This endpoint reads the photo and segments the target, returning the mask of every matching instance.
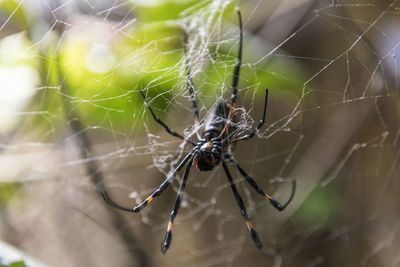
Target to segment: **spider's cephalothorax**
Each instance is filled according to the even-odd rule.
[[[248,140],[252,138],[264,124],[268,99],[268,89],[265,98],[263,116],[255,128],[249,133],[240,137],[235,136],[236,129],[235,120],[235,111],[242,55],[242,51],[243,33],[241,15],[238,10],[240,35],[238,57],[234,69],[232,87],[231,103],[229,105],[225,102],[219,102],[206,120],[203,133],[196,143],[172,130],[162,121],[157,117],[148,103],[145,94],[141,91],[145,104],[156,122],[162,126],[169,134],[191,144],[193,148],[178,165],[175,169],[154,192],[138,205],[132,208],[128,208],[118,204],[111,198],[105,188],[102,193],[103,198],[109,205],[125,211],[134,212],[138,212],[162,193],[169,185],[177,173],[187,164],[178,192],[173,210],[170,214],[170,218],[162,244],[162,252],[165,253],[169,247],[172,239],[172,233],[173,223],[180,207],[182,197],[192,164],[194,165],[201,171],[210,171],[217,165],[222,164],[222,165],[235,199],[240,209],[251,237],[259,250],[268,255],[274,255],[265,250],[248,216],[244,202],[234,182],[229,170],[227,163],[231,164],[255,190],[258,193],[268,200],[273,207],[280,211],[284,210],[291,201],[295,193],[296,184],[293,180],[291,195],[283,206],[276,200],[264,192],[262,188],[245,172],[233,158],[230,153],[232,147],[238,142]],[[197,95],[191,77],[191,73],[187,55],[184,60],[187,72],[186,78],[196,124],[200,123],[197,105]],[[187,35],[185,33],[184,38],[185,43],[184,48],[186,54]]]
[[[226,119],[228,116],[230,108],[224,103],[219,102],[214,109],[206,119],[205,125],[205,129],[202,135],[202,139],[197,143],[194,152],[194,160],[193,164],[201,171],[209,171],[213,169],[217,165],[221,163],[226,152],[227,146],[226,135],[222,136],[223,130],[226,124]],[[228,133],[233,131],[235,127],[229,127]]]

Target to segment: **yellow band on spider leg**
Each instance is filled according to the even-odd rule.
[[[251,222],[250,221],[246,221],[247,226],[249,231],[251,231],[253,228],[253,226]]]
[[[174,224],[170,221],[169,221],[167,229],[167,231],[172,231],[173,225]]]
[[[272,198],[267,194],[264,195],[265,199],[270,200]]]

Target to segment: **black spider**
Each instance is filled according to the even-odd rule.
[[[228,162],[233,165],[253,188],[266,199],[278,210],[282,212],[294,197],[296,185],[295,181],[293,181],[291,194],[287,202],[283,205],[266,193],[257,184],[238,164],[230,155],[230,146],[238,142],[252,138],[255,134],[264,124],[267,106],[268,92],[268,88],[266,91],[263,116],[253,131],[246,135],[234,138],[231,133],[236,129],[234,122],[234,113],[236,104],[238,83],[242,57],[242,46],[243,34],[241,14],[238,10],[240,36],[238,56],[234,69],[232,88],[231,104],[229,105],[223,102],[219,102],[206,120],[204,130],[201,137],[196,143],[190,140],[186,139],[181,135],[171,129],[155,115],[152,109],[149,105],[142,90],[141,93],[145,104],[156,122],[162,126],[168,133],[180,139],[193,145],[192,151],[188,153],[175,169],[154,192],[141,203],[133,208],[127,208],[120,205],[113,201],[105,190],[103,192],[103,198],[109,205],[125,211],[134,212],[138,212],[142,209],[155,198],[159,196],[169,185],[178,171],[179,171],[187,164],[184,174],[170,218],[166,233],[162,245],[162,252],[165,253],[169,247],[171,242],[173,223],[180,207],[181,201],[191,166],[194,165],[201,171],[210,171],[217,165],[222,164],[237,203],[246,222],[248,229],[257,248],[267,255],[273,254],[263,249],[263,246],[252,224],[249,219],[243,200],[233,180],[226,163]],[[185,62],[187,73],[187,83],[190,94],[190,99],[192,103],[192,108],[197,124],[199,121],[199,114],[197,106],[197,99],[196,94],[192,80],[189,65],[188,58],[186,55]],[[185,34],[185,54],[186,52],[187,37]]]

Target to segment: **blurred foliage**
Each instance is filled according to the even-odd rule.
[[[165,111],[156,113],[161,117],[167,117],[168,106],[175,94],[182,93],[182,85],[186,85],[183,64],[183,30],[178,23],[172,23],[182,18],[182,11],[193,15],[198,9],[206,10],[208,2],[186,1],[172,0],[168,1],[132,1],[133,9],[137,18],[136,22],[124,30],[124,34],[113,37],[103,35],[109,25],[95,25],[100,29],[96,34],[88,24],[67,29],[60,45],[59,33],[49,31],[40,43],[41,53],[31,48],[29,56],[40,74],[44,89],[37,91],[36,99],[33,103],[37,109],[48,111],[52,116],[34,118],[52,127],[59,122],[53,120],[62,117],[64,100],[70,102],[85,125],[95,125],[105,129],[111,128],[115,130],[124,131],[131,128],[132,124],[140,128],[136,121],[141,121],[144,113],[148,118],[151,114],[144,109],[143,100],[139,92],[144,90],[154,110]],[[286,57],[270,58],[257,64],[245,64],[252,59],[257,60],[255,51],[261,48],[246,41],[250,33],[245,33],[243,54],[244,64],[241,71],[240,86],[258,90],[257,97],[263,99],[265,87],[276,91],[287,90],[298,92],[305,75],[294,59]],[[202,67],[205,71],[194,77],[194,82],[204,98],[209,99],[225,87],[229,87],[232,74],[237,55],[238,35],[236,43],[225,43],[209,48],[214,59]],[[9,15],[14,10],[13,20],[28,32],[32,32],[33,24],[28,24],[22,8],[15,9],[17,4],[14,0],[3,1],[2,11]],[[231,4],[223,10],[223,27],[237,27],[235,5]],[[19,50],[12,54],[18,57],[26,54]],[[42,124],[36,120],[35,125]],[[252,98],[252,93],[246,95]],[[60,89],[60,83],[64,86]]]
[[[330,225],[335,223],[332,219],[338,217],[338,208],[340,205],[340,201],[338,197],[336,192],[326,187],[316,187],[306,199],[302,204],[300,208],[296,213],[296,218],[298,218],[300,222],[310,226],[321,227],[329,227]]]
[[[132,3],[136,15],[139,21],[144,22],[150,22],[168,20],[175,20],[180,18],[180,14],[181,12],[193,7],[193,5],[200,3],[198,0],[166,0],[150,1],[134,0],[129,2]]]
[[[21,184],[18,182],[4,182],[0,183],[0,208],[2,208],[6,207],[8,203],[18,191],[21,187]]]
[[[2,89],[0,92],[0,113],[9,115],[3,116],[0,122],[0,132],[5,132],[17,125],[19,116],[12,116],[17,113],[25,111],[35,93],[35,90],[40,80],[39,73],[39,68],[40,61],[38,56],[38,52],[26,32],[14,33],[0,39],[0,79],[2,83]]]
[[[24,5],[21,5],[21,1],[11,0],[0,0],[0,17],[5,18],[9,18],[12,14],[12,20],[8,22],[11,24],[6,24],[6,26],[11,25],[11,26],[19,28],[21,30],[27,30],[30,26],[28,21],[29,21],[27,15],[30,12],[26,12],[25,7]]]
[[[18,261],[11,263],[7,265],[3,265],[1,266],[10,267],[26,267],[25,263],[23,262],[25,261]]]
[[[39,67],[38,51],[32,47],[33,44],[25,32],[20,33],[10,35],[5,38],[0,39],[0,64],[8,67],[22,65],[28,65],[36,69]]]
[[[258,47],[251,47],[252,43],[248,43],[244,39],[243,58],[244,63],[241,68],[240,77],[240,86],[243,87],[255,86],[257,90],[257,96],[261,99],[263,99],[266,88],[272,89],[278,93],[287,90],[293,92],[299,97],[301,96],[301,90],[298,89],[302,87],[305,75],[299,63],[294,60],[291,60],[285,57],[279,58],[273,58],[267,61],[264,61],[258,65],[246,64],[248,62],[247,57],[254,58],[252,51]],[[224,73],[228,71],[227,75],[233,76],[233,67],[236,61],[237,55],[236,49],[232,49],[222,45],[221,49],[215,59],[215,63],[213,66],[209,65],[206,69],[206,76],[209,83],[203,88],[206,92],[204,93],[216,91],[212,85],[213,83],[218,84],[222,77],[224,77]],[[231,62],[231,68],[227,68],[227,62]],[[229,83],[224,85],[231,87],[230,79],[227,79]]]
[[[143,99],[139,92],[143,90],[147,90],[146,94],[155,110],[159,109],[165,110],[172,97],[171,89],[180,81],[179,71],[176,67],[182,56],[180,48],[180,30],[176,28],[171,28],[162,23],[148,24],[140,28],[136,28],[131,31],[128,37],[122,37],[114,44],[99,45],[82,41],[73,37],[66,38],[60,56],[60,61],[62,68],[62,73],[65,77],[71,98],[78,107],[83,121],[89,124],[101,124],[105,118],[109,118],[115,126],[120,128],[129,127],[133,116],[141,116],[143,112]],[[105,68],[98,67],[102,64],[107,64]],[[163,92],[162,97],[152,98],[158,96]],[[163,113],[158,115],[163,117]]]

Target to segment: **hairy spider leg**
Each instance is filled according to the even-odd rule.
[[[244,136],[236,138],[237,139],[232,140],[233,145],[234,144],[240,141],[247,140],[251,139],[255,134],[256,133],[258,132],[260,128],[264,125],[265,121],[267,107],[268,97],[268,89],[266,89],[265,99],[264,106],[263,116],[261,120],[259,122],[255,129],[250,133]]]
[[[172,238],[172,233],[173,223],[176,216],[180,207],[181,202],[186,183],[192,164],[193,160],[193,156],[189,161],[187,166],[181,183],[179,189],[174,206],[174,207],[170,214],[170,218],[167,229],[162,244],[162,253],[166,253],[170,245]]]
[[[265,250],[259,238],[257,233],[249,219],[243,200],[234,183],[232,177],[226,164],[223,162],[222,164],[227,177],[231,187],[233,193],[237,203],[241,211],[241,213],[246,223],[247,227],[254,242],[256,246],[260,251],[269,256],[274,256],[275,254]]]
[[[188,42],[188,36],[185,31],[184,36],[184,51],[185,55],[184,62],[186,70],[186,74],[187,86],[189,90],[190,98],[190,100],[192,104],[192,110],[194,114],[196,122],[197,123],[199,123],[199,113],[197,105],[197,92],[195,89],[194,84],[192,80],[192,76],[188,54],[187,48]]]
[[[240,11],[238,9],[237,14],[238,12],[239,27],[240,35],[239,44],[239,48],[237,60],[234,69],[233,79],[232,83],[231,108],[225,125],[220,135],[221,137],[227,131],[229,123],[233,116],[236,105],[238,86],[240,74],[240,70],[242,61],[242,57],[243,35],[243,30],[242,19]]]
[[[280,204],[277,200],[273,199],[270,195],[266,194],[260,186],[258,186],[256,182],[239,166],[237,162],[232,159],[228,159],[231,163],[240,173],[251,186],[260,194],[266,199],[270,201],[271,205],[275,208],[280,211],[284,210],[287,206],[292,200],[294,196],[296,188],[296,182],[294,179],[292,185],[292,190],[291,194],[289,198],[284,205]]]
[[[186,155],[185,157],[179,164],[172,173],[172,174],[168,176],[160,186],[148,197],[142,202],[136,206],[132,208],[127,208],[120,205],[111,199],[106,190],[102,191],[102,195],[107,204],[119,209],[130,212],[138,212],[140,211],[150,203],[155,198],[162,194],[162,193],[168,186],[171,182],[171,181],[175,176],[178,171],[180,171],[187,161],[192,158],[193,152],[193,151]]]
[[[151,114],[155,121],[163,127],[169,134],[182,140],[190,143],[193,145],[195,145],[195,143],[190,140],[185,139],[184,137],[168,127],[158,116],[156,116],[149,104],[144,94],[143,90],[140,90],[141,94],[144,100],[144,102],[146,106],[149,110]]]

